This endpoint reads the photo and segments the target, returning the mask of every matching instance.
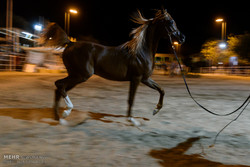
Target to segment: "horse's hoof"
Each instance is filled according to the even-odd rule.
[[[160,110],[161,109],[156,109],[158,108],[154,109],[153,114],[154,115],[156,115]]]
[[[67,127],[68,123],[65,119],[60,119],[59,122],[61,125],[66,125]]]
[[[65,118],[70,115],[71,111],[72,110],[64,110],[63,115],[62,113],[63,118]]]
[[[132,117],[128,117],[128,121],[130,122],[135,126],[140,126],[141,124],[141,123]]]

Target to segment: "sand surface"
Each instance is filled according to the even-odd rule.
[[[152,113],[160,95],[157,92],[141,84],[137,92],[133,109],[133,115],[143,124],[138,128],[132,126],[126,119],[127,102],[129,83],[110,81],[94,76],[85,83],[79,85],[68,93],[75,108],[67,119],[71,123],[70,126],[63,126],[53,119],[54,81],[63,78],[66,74],[38,74],[16,73],[0,73],[0,166],[32,167],[37,166],[55,166],[66,167],[71,166],[96,167],[125,167],[130,166],[134,167],[156,166],[183,167],[204,167],[211,166],[226,167],[250,165],[250,106],[248,106],[240,118],[223,131],[214,147],[210,148],[215,136],[226,124],[237,116],[236,114],[228,117],[219,117],[208,114],[196,105],[189,96],[180,77],[171,78],[161,75],[155,75],[151,77],[164,88],[166,92],[163,109],[154,117]],[[250,90],[250,79],[242,77],[212,77],[207,76],[200,78],[187,78],[191,90],[199,102],[218,113],[227,113],[237,108],[248,97]],[[66,106],[62,100],[61,107]]]

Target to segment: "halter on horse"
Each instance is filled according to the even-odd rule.
[[[180,43],[185,42],[185,37],[178,29],[173,19],[166,10],[158,10],[156,13],[154,18],[150,19],[146,19],[139,13],[131,19],[135,22],[141,25],[130,33],[133,35],[133,39],[119,46],[115,47],[104,46],[96,43],[82,41],[71,43],[66,34],[57,24],[53,23],[47,29],[43,36],[45,43],[52,45],[61,46],[67,45],[63,53],[62,58],[68,73],[68,76],[55,82],[57,88],[55,92],[55,103],[54,105],[55,119],[60,121],[62,124],[66,123],[64,119],[60,119],[59,114],[59,102],[62,96],[63,97],[67,106],[66,110],[64,110],[63,117],[67,117],[73,108],[73,105],[69,97],[66,92],[73,88],[78,84],[86,81],[94,74],[98,75],[104,78],[117,81],[130,81],[127,116],[129,121],[131,121],[135,126],[141,124],[133,118],[131,111],[136,91],[137,88],[140,82],[159,92],[160,96],[159,101],[153,113],[154,115],[159,112],[163,105],[164,90],[154,81],[150,77],[153,71],[154,65],[154,58],[160,38],[168,38],[170,34]]]

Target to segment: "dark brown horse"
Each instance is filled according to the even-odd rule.
[[[132,118],[131,110],[137,88],[140,82],[159,92],[160,96],[159,101],[153,113],[154,114],[158,113],[163,105],[164,90],[154,81],[150,77],[153,71],[154,65],[154,58],[160,38],[167,38],[171,35],[180,43],[185,42],[185,37],[178,29],[173,19],[166,10],[158,10],[154,18],[150,19],[145,19],[138,10],[137,15],[132,18],[133,22],[140,24],[140,26],[132,31],[133,39],[119,46],[115,47],[104,46],[99,44],[85,41],[74,42],[70,42],[66,34],[57,24],[53,23],[47,29],[43,36],[44,40],[47,44],[61,46],[66,46],[62,58],[68,73],[68,76],[55,82],[57,88],[55,92],[55,102],[54,107],[55,115],[55,119],[60,121],[62,124],[66,123],[64,119],[60,119],[58,112],[60,98],[63,97],[68,108],[63,112],[63,117],[69,116],[73,106],[66,92],[73,88],[78,84],[86,81],[94,74],[98,75],[104,78],[117,81],[130,81],[130,87],[129,91],[127,116],[129,121],[130,121],[135,125],[139,125],[139,122]]]

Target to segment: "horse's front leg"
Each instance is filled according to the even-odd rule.
[[[134,101],[135,94],[141,78],[139,77],[137,78],[136,78],[130,81],[129,95],[128,102],[128,110],[127,114],[128,120],[129,121],[133,123],[133,125],[138,126],[140,125],[140,122],[136,120],[132,117],[132,108]]]
[[[154,81],[150,78],[149,78],[145,80],[142,80],[142,84],[143,83],[153,89],[157,90],[160,94],[159,102],[158,103],[156,107],[153,112],[153,115],[157,114],[159,112],[163,105],[163,100],[165,93],[165,91]]]

